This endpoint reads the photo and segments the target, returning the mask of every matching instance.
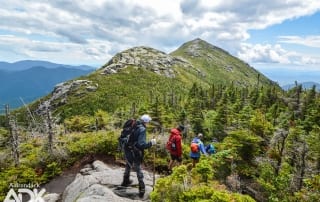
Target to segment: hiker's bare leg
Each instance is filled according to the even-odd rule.
[[[168,165],[168,169],[171,170],[172,170],[174,162],[175,161],[171,159]]]

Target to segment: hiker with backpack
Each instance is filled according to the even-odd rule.
[[[205,146],[205,149],[209,156],[210,155],[217,153],[216,152],[216,150],[214,144],[215,143],[218,141],[214,138],[212,141],[213,142]]]
[[[156,139],[152,139],[148,142],[146,142],[146,125],[153,119],[148,115],[146,114],[141,116],[141,118],[135,121],[132,121],[131,125],[131,132],[128,128],[129,133],[129,137],[127,139],[127,143],[123,145],[126,161],[126,165],[123,178],[121,185],[125,187],[129,186],[132,182],[130,179],[130,171],[133,167],[136,172],[139,184],[139,197],[143,197],[145,190],[145,185],[143,180],[144,176],[141,170],[141,164],[143,160],[144,154],[144,150],[149,148],[156,144]],[[126,131],[124,127],[123,133]],[[122,135],[119,137],[123,136],[125,135]]]
[[[205,151],[206,151],[208,155],[212,155],[212,154],[216,153],[216,152],[215,148],[213,144],[209,144],[205,146]]]
[[[169,172],[171,172],[173,167],[177,162],[178,166],[182,161],[182,133],[184,129],[184,125],[180,125],[176,128],[171,129],[170,134],[168,141],[166,145],[166,148],[170,154],[171,158],[169,162],[168,167]]]
[[[198,164],[201,154],[201,153],[207,156],[208,155],[205,149],[203,142],[200,140],[203,138],[203,134],[201,133],[199,133],[192,141],[190,147],[190,157],[192,158],[193,162],[193,166],[194,168],[197,162]]]

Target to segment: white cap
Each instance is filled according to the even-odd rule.
[[[152,120],[150,116],[146,114],[142,115],[140,119],[145,123],[148,123]]]

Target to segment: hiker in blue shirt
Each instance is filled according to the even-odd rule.
[[[192,140],[190,148],[191,148],[190,156],[193,160],[193,166],[194,168],[197,162],[198,164],[201,154],[201,153],[207,156],[208,155],[205,149],[203,142],[200,140],[203,138],[203,134],[201,133],[200,133]]]

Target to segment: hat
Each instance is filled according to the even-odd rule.
[[[200,138],[204,137],[203,136],[202,132],[201,134],[200,132],[197,136]]]
[[[182,125],[179,125],[177,129],[180,131],[182,131],[186,128]]]
[[[140,119],[145,123],[149,123],[152,119],[149,115],[145,114],[143,115],[142,115]]]
[[[218,142],[217,138],[213,138],[212,141],[214,143]]]

